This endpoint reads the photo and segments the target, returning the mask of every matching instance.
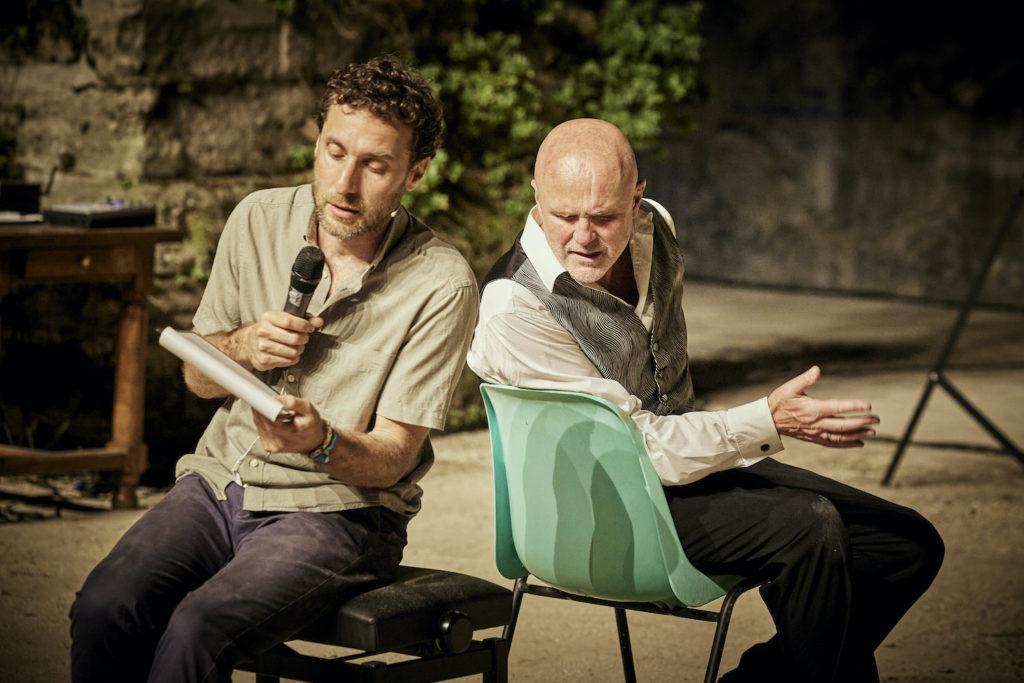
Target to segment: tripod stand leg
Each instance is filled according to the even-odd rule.
[[[1024,464],[1024,455],[961,394],[946,381],[943,374],[955,346],[980,295],[991,268],[1017,217],[1024,205],[1024,178],[1022,183],[1003,221],[992,240],[987,254],[975,276],[967,296],[960,306],[956,321],[928,377],[928,382],[882,481],[883,485],[889,486],[891,481],[934,387],[939,384],[976,420],[1013,455]]]
[[[937,381],[958,404],[984,429],[1011,455],[1024,465],[1024,453],[1004,434],[975,406],[944,376],[939,376]]]
[[[933,372],[929,374],[928,380],[910,421],[899,443],[882,481],[882,485],[889,486],[902,457],[916,428],[938,379],[938,374]]]

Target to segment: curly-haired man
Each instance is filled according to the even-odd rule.
[[[312,186],[270,189],[250,194],[233,211],[221,236],[210,279],[193,322],[196,331],[247,368],[277,379],[282,404],[296,415],[291,423],[268,422],[191,366],[185,365],[185,382],[198,396],[228,398],[209,424],[196,449],[179,461],[174,489],[132,527],[88,577],[71,610],[73,680],[227,680],[236,661],[284,641],[346,597],[390,576],[401,559],[407,521],[419,510],[422,491],[417,484],[433,462],[427,430],[441,428],[476,318],[477,286],[466,261],[401,206],[401,197],[418,184],[441,141],[442,109],[425,81],[392,58],[344,67],[331,76],[322,99]],[[312,243],[324,251],[326,266],[306,319],[280,311],[296,253]]]

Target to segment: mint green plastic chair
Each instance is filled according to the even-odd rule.
[[[481,388],[488,420],[494,466],[497,568],[504,577],[515,580],[512,619],[504,633],[511,642],[524,593],[614,607],[616,615],[625,680],[636,681],[625,610],[631,609],[717,623],[704,681],[715,681],[733,606],[738,595],[758,584],[735,576],[707,576],[691,566],[680,544],[659,479],[647,455],[639,428],[613,404],[600,398],[572,392],[531,390],[484,383]],[[694,609],[724,596],[719,612]],[[528,584],[530,574],[548,585]]]

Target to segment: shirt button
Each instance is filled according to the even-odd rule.
[[[327,280],[329,277],[329,271],[326,269],[325,269],[322,276],[322,279]]]
[[[293,383],[297,380],[294,374],[289,373],[287,376],[287,381]]]
[[[667,403],[670,397],[666,394],[662,394],[660,397],[660,402],[663,403]]]
[[[250,460],[250,465],[253,467],[258,467],[260,463],[259,459],[254,458]]]

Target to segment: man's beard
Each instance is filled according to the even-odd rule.
[[[316,212],[319,226],[329,234],[343,240],[347,240],[378,231],[385,227],[400,204],[401,196],[405,193],[401,185],[396,192],[376,204],[368,206],[356,197],[333,195],[329,192],[322,192],[315,178],[312,187]],[[355,209],[360,213],[354,219],[343,219],[333,214],[327,206],[330,201]]]

